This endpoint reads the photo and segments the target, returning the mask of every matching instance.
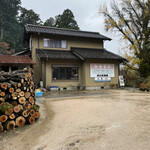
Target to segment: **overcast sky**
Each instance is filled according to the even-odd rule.
[[[110,51],[121,55],[120,50],[121,52],[121,47],[119,43],[119,38],[117,38],[115,34],[110,32],[105,32],[104,27],[104,19],[99,13],[99,7],[105,3],[109,6],[111,0],[21,0],[22,2],[22,7],[24,7],[27,9],[33,9],[34,11],[35,12],[40,15],[40,17],[43,22],[50,17],[54,17],[59,14],[62,14],[64,10],[68,8],[69,9],[72,11],[79,26],[81,30],[90,31],[94,31],[99,32],[99,33],[109,37],[112,38],[112,41],[106,41],[104,45],[105,48]]]

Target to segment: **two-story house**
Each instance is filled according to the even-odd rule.
[[[99,88],[107,86],[111,83],[118,84],[118,72],[119,64],[126,60],[120,56],[110,52],[104,49],[103,45],[105,40],[111,40],[111,39],[96,32],[91,32],[74,30],[70,29],[65,29],[49,27],[33,25],[25,25],[25,39],[29,44],[33,60],[36,64],[33,66],[34,70],[34,78],[37,85],[41,79],[45,87],[56,86],[60,88],[65,88],[83,87],[86,89],[95,88]]]

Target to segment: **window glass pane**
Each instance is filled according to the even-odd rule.
[[[50,40],[45,38],[43,41],[44,42],[43,46],[45,47],[49,47],[49,42]]]
[[[71,68],[71,79],[73,79],[77,80],[78,78],[78,69],[76,68]]]
[[[59,79],[59,68],[53,68],[53,79],[55,80]]]
[[[67,41],[65,40],[61,40],[61,47],[63,48],[67,48]]]
[[[61,48],[61,40],[56,40],[56,48]]]
[[[53,80],[77,80],[78,78],[78,68],[73,68],[69,67],[71,68],[67,67],[54,67],[53,69],[53,73],[52,77],[53,75]]]
[[[66,79],[65,76],[65,68],[60,68],[60,79]]]
[[[66,68],[66,75],[67,79],[71,79],[71,68]]]
[[[51,39],[50,40],[50,47],[55,48],[55,40]]]

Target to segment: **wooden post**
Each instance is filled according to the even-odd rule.
[[[43,87],[46,87],[46,60],[42,60],[42,75]]]
[[[9,67],[9,73],[13,72],[12,71],[12,67],[10,65]]]

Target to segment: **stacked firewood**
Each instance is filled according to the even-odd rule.
[[[15,128],[16,127],[20,127],[26,124],[26,123],[30,124],[34,123],[36,119],[38,119],[40,115],[39,110],[39,106],[35,104],[35,86],[33,80],[33,75],[32,77],[33,72],[31,68],[24,68],[26,69],[13,71],[12,73],[4,72],[0,72],[0,132],[7,130],[11,130]]]

